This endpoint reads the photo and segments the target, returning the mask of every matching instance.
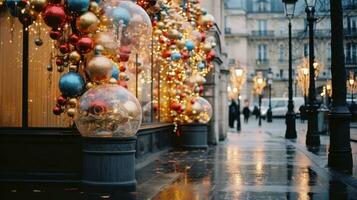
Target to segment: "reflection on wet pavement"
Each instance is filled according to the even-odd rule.
[[[242,133],[230,133],[228,140],[223,144],[216,147],[211,147],[207,152],[203,151],[196,151],[192,153],[182,152],[172,152],[166,155],[170,163],[167,167],[182,173],[183,177],[179,180],[165,189],[154,198],[156,200],[166,200],[227,199],[299,199],[303,200],[308,199],[357,199],[357,190],[339,181],[334,180],[302,152],[289,142],[282,138],[273,136],[260,131],[250,132],[246,131]],[[327,147],[322,146],[316,153],[325,153]]]

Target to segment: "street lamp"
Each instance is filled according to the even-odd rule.
[[[287,17],[289,21],[289,95],[288,106],[288,110],[286,114],[286,129],[285,138],[295,138],[297,137],[296,130],[296,115],[294,111],[293,92],[292,83],[293,85],[292,74],[292,37],[291,28],[292,30],[291,19],[293,18],[295,9],[295,5],[297,1],[298,0],[282,0],[285,5],[285,12]]]
[[[235,92],[237,95],[238,109],[240,114],[240,92],[242,87],[246,80],[247,70],[246,68],[241,66],[239,62],[238,62],[237,66],[232,68],[230,73],[231,75],[231,82],[234,87],[234,88],[236,91]],[[241,129],[240,115],[239,117],[238,115],[237,124],[237,131],[240,131]]]
[[[264,89],[266,85],[266,82],[263,77],[262,72],[257,72],[257,74],[253,79],[253,87],[254,93],[258,95],[259,99],[259,121],[258,125],[261,126],[261,108],[262,94]]]
[[[271,100],[271,88],[273,81],[273,74],[271,69],[269,69],[268,76],[267,75],[268,79],[268,83],[269,95],[269,107],[267,111],[267,122],[272,122],[272,115]]]
[[[315,60],[314,51],[314,23],[316,19],[314,15],[315,11],[316,0],[305,0],[306,6],[305,10],[307,15],[307,19],[309,28],[309,103],[307,111],[308,115],[308,126],[306,138],[306,146],[320,146],[320,140],[318,132],[318,121],[317,110],[318,106],[316,103],[315,79],[314,58]]]
[[[350,111],[352,115],[352,118],[350,119],[354,120],[356,115],[356,105],[354,101],[354,94],[357,86],[357,82],[353,71],[350,71],[349,73],[349,77],[347,81],[348,89],[350,93],[351,99]]]
[[[329,109],[330,107],[331,100],[332,94],[332,85],[331,80],[328,80],[326,84],[326,88],[327,100],[327,105]]]

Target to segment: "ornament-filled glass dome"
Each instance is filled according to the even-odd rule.
[[[194,122],[204,123],[205,124],[209,122],[212,116],[212,112],[213,113],[211,104],[205,99],[201,97],[195,97],[190,103],[191,105],[188,110],[189,110],[190,113],[189,114]]]
[[[78,114],[75,120],[78,129],[82,136],[87,137],[130,137],[135,135],[141,124],[142,118],[142,109],[137,99],[126,89],[117,85],[105,84],[93,88],[84,93],[80,100]]]

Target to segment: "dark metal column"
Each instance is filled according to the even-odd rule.
[[[261,126],[262,125],[261,118],[261,108],[262,96],[263,95],[259,94],[259,120],[258,125]]]
[[[314,57],[315,59],[314,52],[314,25],[315,19],[314,15],[315,11],[314,7],[307,7],[306,9],[308,25],[309,27],[309,103],[307,108],[308,122],[308,128],[306,138],[306,145],[309,146],[319,146],[320,144],[320,140],[318,132],[318,126],[317,109],[318,107],[316,103],[315,82]]]
[[[271,83],[268,83],[269,97],[269,107],[267,113],[267,122],[270,122],[268,123],[272,122],[272,114],[271,99]],[[269,79],[268,81],[270,81]]]
[[[291,31],[292,27],[291,24],[291,20],[289,20],[289,95],[288,106],[288,110],[286,114],[286,129],[285,138],[290,139],[296,138],[297,137],[296,128],[296,115],[294,111],[293,92],[293,88],[292,83],[293,85],[292,74],[292,35]]]
[[[29,59],[28,61],[29,55],[29,32],[28,27],[24,25],[23,28],[23,45],[22,66],[22,128],[27,128],[28,126],[28,77]]]
[[[351,174],[353,165],[350,142],[350,131],[349,126],[351,114],[350,113],[346,103],[346,77],[343,42],[343,13],[341,0],[330,1],[331,17],[331,45],[332,61],[331,65],[332,77],[332,106],[329,114],[330,122],[329,124],[330,128],[330,144],[328,158],[328,166],[333,169],[345,171]]]

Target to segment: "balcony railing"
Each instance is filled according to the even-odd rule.
[[[260,66],[265,65],[269,65],[269,60],[267,59],[256,59],[256,65]]]
[[[270,31],[266,30],[265,31],[263,30],[259,30],[257,31],[252,31],[252,36],[265,37],[270,37],[274,36],[274,31]]]
[[[351,29],[346,28],[345,30],[344,28],[344,35],[347,37],[357,37],[357,28],[349,28]]]

